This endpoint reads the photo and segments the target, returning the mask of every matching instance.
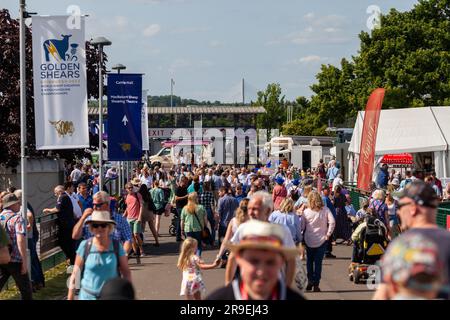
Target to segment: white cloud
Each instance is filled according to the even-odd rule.
[[[287,67],[292,65],[309,65],[326,62],[329,62],[331,59],[327,57],[322,57],[318,55],[308,55],[300,58],[288,61],[283,65]],[[287,68],[286,71],[290,69],[288,68]]]
[[[311,55],[303,57],[298,60],[301,63],[307,64],[314,63],[315,63],[327,60],[327,58],[318,56],[319,55]]]
[[[307,14],[304,16],[305,21],[306,20],[313,20],[315,18],[315,14],[311,12]]]
[[[116,25],[120,28],[123,28],[127,26],[128,26],[129,23],[127,18],[123,16],[117,16],[115,17],[115,21]]]
[[[214,63],[212,61],[208,60],[202,60],[204,61],[200,61],[199,66],[202,67],[206,67],[206,68],[214,66]]]
[[[224,45],[224,43],[220,41],[216,40],[212,40],[211,42],[210,40],[209,46],[214,48],[219,47],[223,47]]]
[[[336,28],[330,27],[332,28],[328,28],[324,29],[325,32],[330,33],[335,33],[340,31],[338,30],[340,29]]]
[[[338,15],[331,15],[317,16],[313,13],[308,13],[303,17],[306,25],[302,30],[298,31],[292,32],[283,37],[284,41],[290,42],[290,43],[303,45],[310,44],[343,44],[351,42],[351,38],[346,34],[343,33],[343,29],[348,23],[346,17]],[[330,33],[332,33],[333,37],[330,37]]]
[[[278,40],[270,40],[266,42],[265,45],[266,46],[271,46],[278,45],[282,43],[282,41]]]
[[[211,28],[205,27],[184,27],[180,28],[177,28],[170,32],[172,34],[181,34],[196,33],[205,32],[209,30]]]
[[[161,28],[159,24],[151,24],[143,30],[143,35],[146,37],[152,37],[159,33],[161,29]]]
[[[169,74],[173,75],[176,71],[180,69],[185,68],[192,66],[192,63],[188,60],[183,58],[179,58],[172,62],[168,69]]]

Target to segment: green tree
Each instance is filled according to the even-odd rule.
[[[289,132],[316,132],[327,126],[329,121],[334,126],[348,125],[356,116],[358,111],[364,110],[369,96],[374,89],[381,87],[387,89],[383,109],[396,108],[421,107],[428,105],[450,105],[450,0],[420,0],[412,10],[403,13],[393,9],[387,14],[381,17],[381,27],[369,33],[362,31],[359,36],[361,42],[359,52],[350,60],[342,59],[340,66],[322,65],[321,70],[317,75],[317,83],[310,87],[314,93],[309,106],[299,117],[297,125],[303,124],[304,128],[295,130],[295,124],[289,124],[283,128]]]
[[[259,91],[257,94],[257,100],[255,103],[256,105],[264,107],[267,113],[258,115],[257,120],[257,127],[261,129],[281,129],[282,125],[286,120],[286,112],[285,95],[282,96],[282,92],[281,88],[279,84],[272,83],[268,85],[265,91]]]

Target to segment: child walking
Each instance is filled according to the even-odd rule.
[[[201,270],[213,269],[220,264],[220,260],[219,260],[212,264],[204,264],[202,260],[195,254],[197,250],[198,243],[196,239],[188,237],[184,241],[181,246],[181,250],[177,265],[178,268],[183,271],[183,279],[182,279],[180,295],[185,296],[187,300],[201,300],[201,294],[206,291],[205,285],[202,277]]]

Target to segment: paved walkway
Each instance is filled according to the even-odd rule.
[[[182,299],[179,295],[182,276],[182,272],[176,268],[180,243],[175,242],[175,237],[169,236],[168,231],[170,223],[170,218],[162,216],[160,247],[153,247],[154,242],[149,230],[145,234],[145,242],[144,249],[147,256],[141,259],[141,265],[136,264],[135,258],[130,260],[133,281],[138,299],[153,300],[157,299],[168,300],[175,300]],[[313,300],[323,300],[327,299],[342,300],[370,300],[374,292],[362,284],[356,285],[348,280],[347,271],[351,255],[351,247],[339,245],[334,247],[334,253],[338,259],[324,259],[320,293],[304,293],[307,298]],[[224,280],[224,269],[202,270],[208,294],[222,285]],[[208,250],[203,252],[202,257],[207,263],[213,262],[218,250]]]

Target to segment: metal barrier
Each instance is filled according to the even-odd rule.
[[[64,253],[61,250],[58,244],[57,234],[58,228],[56,221],[57,221],[57,214],[43,214],[36,216],[36,221],[39,232],[39,240],[37,244],[36,250],[42,266],[43,272],[45,272],[55,267],[66,260]],[[14,279],[11,277],[5,285],[5,289],[7,290],[14,287],[15,285]]]
[[[350,194],[352,200],[352,204],[356,211],[361,208],[360,204],[362,199],[366,199],[370,197],[370,193],[369,192],[358,189],[351,185],[345,185]],[[446,201],[441,203],[440,203],[437,211],[436,220],[437,225],[442,228],[447,228],[447,218],[450,214],[450,201]]]

